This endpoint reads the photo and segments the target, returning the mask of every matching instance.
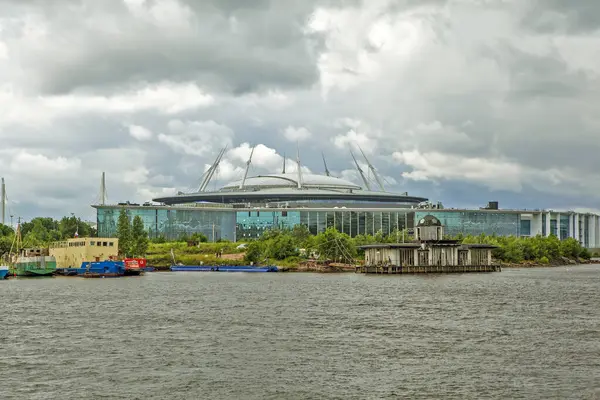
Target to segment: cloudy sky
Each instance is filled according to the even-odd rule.
[[[73,212],[87,219],[96,219],[90,204],[98,200],[101,171],[106,171],[109,202],[144,201],[156,196],[197,188],[202,174],[222,146],[229,146],[214,186],[241,177],[251,146],[257,145],[251,174],[280,171],[284,154],[294,159],[298,144],[303,165],[310,171],[322,173],[321,150],[335,175],[359,182],[348,150],[360,145],[385,178],[389,190],[424,196],[450,207],[481,206],[489,200],[499,200],[502,207],[539,207],[559,209],[600,208],[600,111],[600,2],[589,0],[155,0],[0,0],[0,175],[6,178],[10,213],[28,218],[39,215],[59,217]]]

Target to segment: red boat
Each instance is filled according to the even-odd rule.
[[[127,258],[123,260],[125,265],[125,275],[140,275],[144,272],[147,262],[147,260],[143,258]]]

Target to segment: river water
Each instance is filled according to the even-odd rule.
[[[0,399],[392,399],[396,398],[457,399],[600,399],[600,265],[538,269],[505,269],[502,273],[416,276],[368,276],[353,274],[272,273],[268,274],[224,273],[151,273],[141,277],[117,279],[84,279],[78,278],[16,279],[0,282],[3,312],[0,316]]]

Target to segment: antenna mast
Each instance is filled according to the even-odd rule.
[[[374,167],[370,162],[363,151],[360,146],[358,146],[371,171],[373,174],[378,185],[381,190],[385,192],[385,189],[383,183],[380,178]]]
[[[331,176],[327,166],[324,154],[322,152],[322,156],[325,170],[326,176]]]
[[[298,180],[297,184],[298,189],[301,189],[302,187],[302,178],[301,165],[299,153],[299,144],[297,147],[297,169]]]
[[[368,181],[365,176],[363,171],[360,167],[351,149],[350,152],[355,163],[357,169],[364,183],[367,190],[371,191],[371,189]]]
[[[0,209],[0,224],[5,225],[6,203],[7,196],[6,195],[6,190],[4,178],[1,178],[0,203],[1,204]]]
[[[107,198],[106,189],[105,172],[102,172],[101,178],[100,193],[100,205],[105,205],[106,203]]]
[[[244,188],[244,186],[247,176],[251,163],[252,158],[254,150],[256,146],[253,146],[248,160],[243,179],[239,187],[240,190]]]

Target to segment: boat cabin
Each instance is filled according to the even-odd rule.
[[[55,242],[49,246],[49,253],[56,258],[57,268],[79,268],[83,262],[96,262],[108,260],[118,260],[118,238],[72,238],[65,241]]]

